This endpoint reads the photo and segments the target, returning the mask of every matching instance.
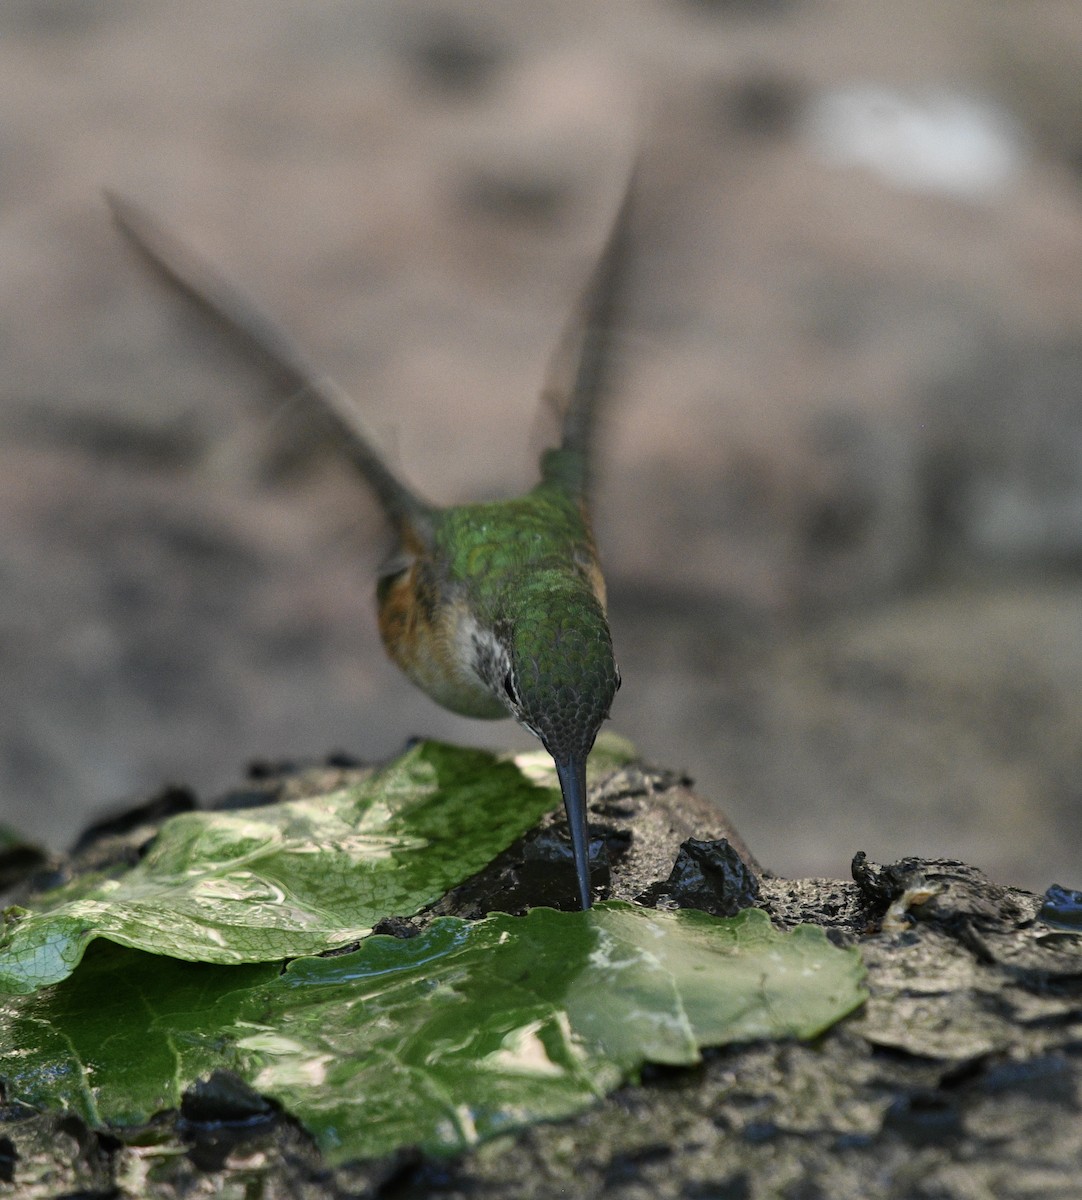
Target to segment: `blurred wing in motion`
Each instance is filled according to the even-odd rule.
[[[249,353],[269,368],[284,391],[312,401],[331,425],[346,456],[374,492],[389,521],[403,539],[424,540],[430,507],[398,478],[375,447],[354,401],[332,380],[320,374],[286,332],[270,319],[251,299],[135,202],[107,192],[106,197],[118,228],[157,274],[221,326]]]

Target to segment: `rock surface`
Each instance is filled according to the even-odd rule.
[[[0,1112],[0,1183],[15,1183],[26,1200],[70,1194],[169,1197],[251,1196],[327,1200],[349,1197],[616,1197],[853,1198],[1075,1198],[1082,1141],[1082,940],[1068,897],[1057,894],[1043,911],[1040,896],[991,883],[981,872],[952,860],[906,859],[882,868],[857,855],[851,880],[784,880],[761,871],[723,817],[669,773],[631,765],[600,783],[593,806],[592,826],[607,848],[612,894],[627,897],[654,888],[679,905],[688,871],[668,873],[692,830],[699,862],[711,844],[757,893],[757,902],[781,926],[814,921],[840,944],[859,946],[869,973],[867,1005],[813,1043],[756,1043],[709,1052],[697,1070],[653,1069],[579,1118],[505,1138],[457,1160],[430,1160],[410,1153],[330,1172],[288,1114],[227,1075],[217,1074],[191,1090],[180,1113],[164,1113],[146,1130],[93,1131],[71,1116],[34,1114],[10,1104]],[[467,914],[552,900],[562,836],[547,821],[490,868],[432,910]],[[90,869],[137,852],[169,806],[158,803],[89,836],[66,870]],[[220,802],[245,806],[321,786],[344,771],[336,766],[255,779]],[[573,872],[565,845],[563,895],[574,896]],[[538,843],[554,848],[548,871],[537,872]],[[385,931],[409,936],[409,923]]]

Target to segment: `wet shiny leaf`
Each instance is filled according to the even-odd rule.
[[[0,938],[0,992],[23,994],[64,979],[77,966],[89,941],[98,937],[157,954],[212,964],[258,962],[321,952],[361,938],[384,916],[412,914],[484,866],[559,802],[559,792],[487,752],[424,742],[363,782],[328,795],[238,811],[186,813],[166,821],[142,861],[114,877],[82,877],[40,899],[33,910],[8,910]]]
[[[663,913],[610,902],[585,913],[536,909],[523,918],[496,915],[475,923],[445,917],[409,941],[374,935],[347,956],[296,959],[284,972],[269,964],[230,968],[155,958],[104,944],[95,947],[74,977],[34,996],[10,998],[0,1010],[0,1059],[9,1099],[79,1112],[93,1123],[134,1124],[178,1103],[185,1088],[218,1067],[233,1070],[258,1090],[281,1102],[308,1127],[332,1163],[383,1154],[403,1145],[420,1145],[432,1153],[455,1153],[505,1131],[580,1111],[635,1074],[642,1063],[694,1064],[702,1046],[756,1037],[814,1037],[863,1001],[860,955],[833,947],[817,927],[779,933],[757,909],[726,920],[692,912]]]

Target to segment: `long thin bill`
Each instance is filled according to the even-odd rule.
[[[555,762],[568,821],[582,909],[591,908],[589,856],[589,835],[587,815],[586,760],[583,756]]]

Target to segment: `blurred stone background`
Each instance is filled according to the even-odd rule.
[[[102,808],[176,780],[210,794],[236,780],[249,760],[394,753],[410,733],[499,746],[527,744],[511,725],[466,722],[436,709],[382,658],[371,599],[380,538],[364,493],[329,457],[285,453],[303,434],[263,381],[148,280],[112,230],[99,192],[107,185],[143,201],[267,303],[360,403],[398,465],[434,500],[506,495],[532,482],[536,396],[550,351],[602,239],[634,153],[644,159],[635,309],[622,348],[623,385],[608,420],[598,525],[624,682],[612,720],[651,760],[688,771],[775,871],[843,875],[853,852],[958,855],[1019,886],[1082,885],[1082,13],[1073,1],[914,0],[889,7],[858,0],[443,0],[3,0],[0,36],[0,819],[58,848]]]

